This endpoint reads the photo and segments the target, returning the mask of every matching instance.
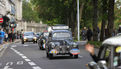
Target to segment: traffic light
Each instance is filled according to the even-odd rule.
[[[8,26],[7,22],[10,20],[6,15],[2,17],[3,19],[2,27],[4,27]]]

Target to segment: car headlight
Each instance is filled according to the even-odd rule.
[[[52,42],[51,47],[54,48],[55,46],[54,42],[53,44]]]
[[[73,43],[73,47],[77,47],[77,44],[75,43]]]
[[[28,38],[24,37],[24,41],[25,40]]]
[[[37,39],[37,37],[32,38],[35,39]]]

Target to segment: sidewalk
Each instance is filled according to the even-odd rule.
[[[13,42],[3,42],[2,46],[1,44],[0,47],[0,52],[3,50],[5,45],[18,42],[21,40],[19,39],[17,39]]]

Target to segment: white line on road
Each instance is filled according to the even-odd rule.
[[[82,58],[83,56],[78,55],[78,57]]]
[[[32,66],[37,65],[33,62],[27,62]]]
[[[22,65],[23,63],[23,61],[19,61],[18,60],[17,65]]]
[[[7,61],[6,66],[9,65],[13,65],[13,62],[8,62]]]
[[[30,62],[32,60],[28,59],[25,59],[25,61]]]
[[[28,57],[24,56],[20,56],[25,59]]]
[[[6,66],[2,69],[12,69],[14,68],[9,68],[9,66]]]
[[[32,68],[35,69],[43,69],[37,66]]]
[[[22,45],[25,46],[30,46],[28,45]]]
[[[11,48],[15,53],[21,56],[24,60],[28,62],[28,64],[32,66],[33,69],[43,69],[38,66],[33,62],[25,56],[23,56],[25,55],[21,53],[13,48]],[[17,62],[17,64],[23,64],[23,62]]]

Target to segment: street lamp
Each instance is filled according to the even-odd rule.
[[[78,36],[78,41],[80,41],[80,26],[79,13],[79,0],[77,0],[77,24]]]

